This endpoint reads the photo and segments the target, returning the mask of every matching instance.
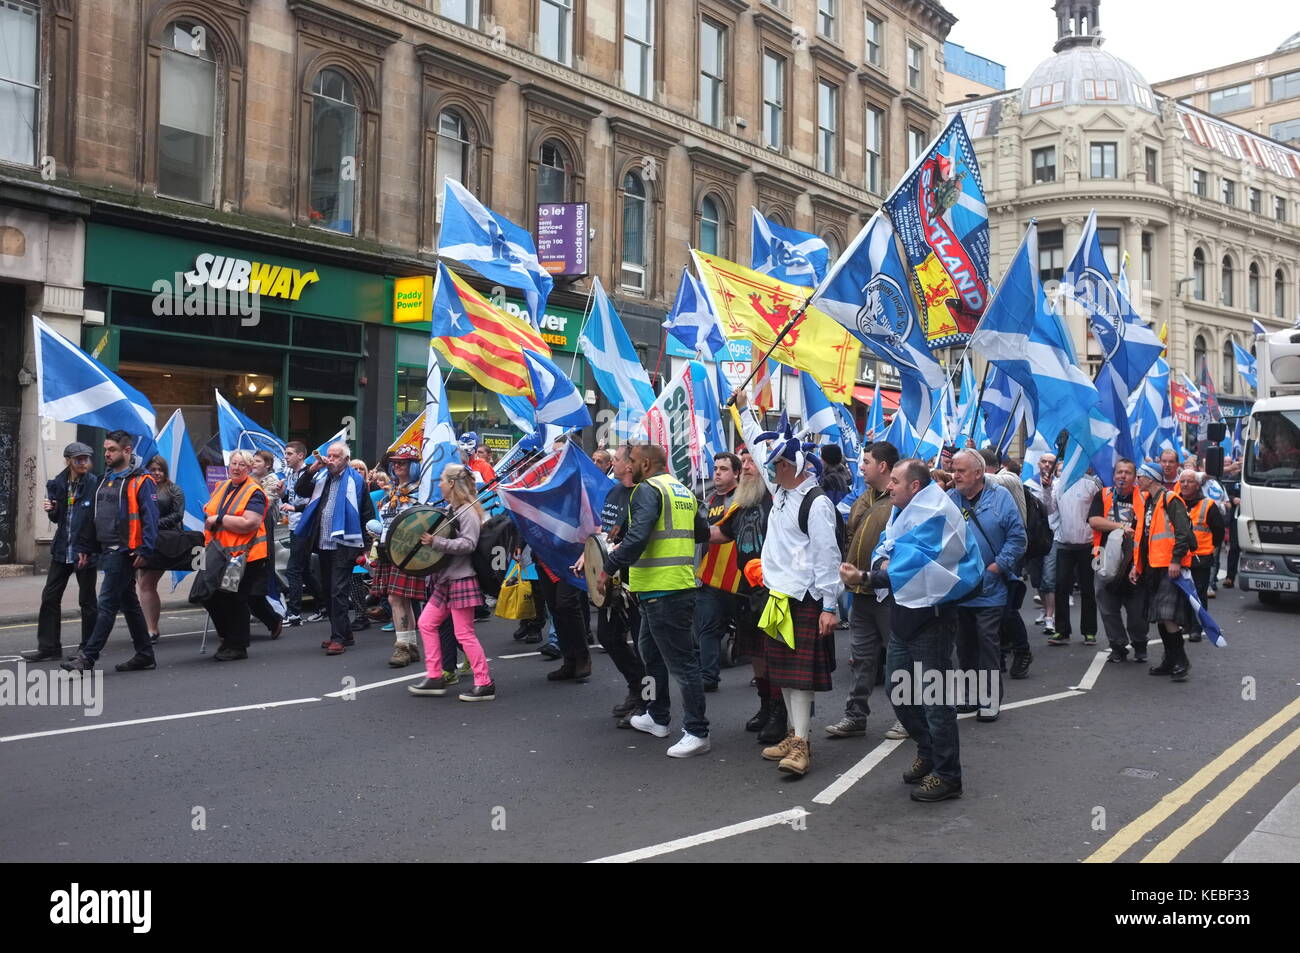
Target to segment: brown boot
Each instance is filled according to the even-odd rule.
[[[790,752],[793,744],[797,739],[792,729],[789,729],[785,737],[781,742],[774,746],[764,748],[762,752],[762,756],[765,760],[774,761],[780,761],[786,757]]]
[[[779,762],[778,771],[798,776],[803,776],[810,767],[810,744],[808,740],[798,737],[794,737],[788,754]]]

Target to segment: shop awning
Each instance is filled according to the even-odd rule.
[[[892,389],[881,388],[879,393],[883,404],[886,411],[896,410],[899,405],[900,392]],[[866,406],[870,406],[874,388],[862,386],[854,386],[853,398]]]

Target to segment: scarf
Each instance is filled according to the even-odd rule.
[[[359,548],[364,545],[360,516],[359,501],[363,488],[360,473],[348,466],[339,478],[339,485],[332,515],[331,526],[320,528],[320,535],[338,540],[342,545]],[[313,478],[313,490],[311,498],[298,525],[302,528],[310,527],[317,509],[322,503],[331,474],[327,468],[322,468]]]

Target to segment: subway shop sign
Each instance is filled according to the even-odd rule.
[[[293,301],[297,301],[306,287],[319,281],[319,275],[315,269],[305,272],[289,266],[255,261],[218,254],[203,252],[196,257],[193,269],[183,274],[188,286],[193,287],[207,286],[215,290],[242,292]]]

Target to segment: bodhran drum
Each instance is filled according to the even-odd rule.
[[[387,559],[401,571],[414,576],[423,576],[432,573],[445,557],[444,553],[421,543],[422,535],[430,532],[451,538],[455,536],[455,520],[449,520],[446,508],[441,506],[419,505],[403,511],[391,523],[384,543]]]
[[[593,604],[603,608],[614,586],[618,584],[618,576],[610,577],[609,587],[603,595],[598,591],[598,580],[605,567],[605,562],[608,555],[607,537],[602,533],[589,537],[584,546],[584,574],[588,587],[588,595]]]

